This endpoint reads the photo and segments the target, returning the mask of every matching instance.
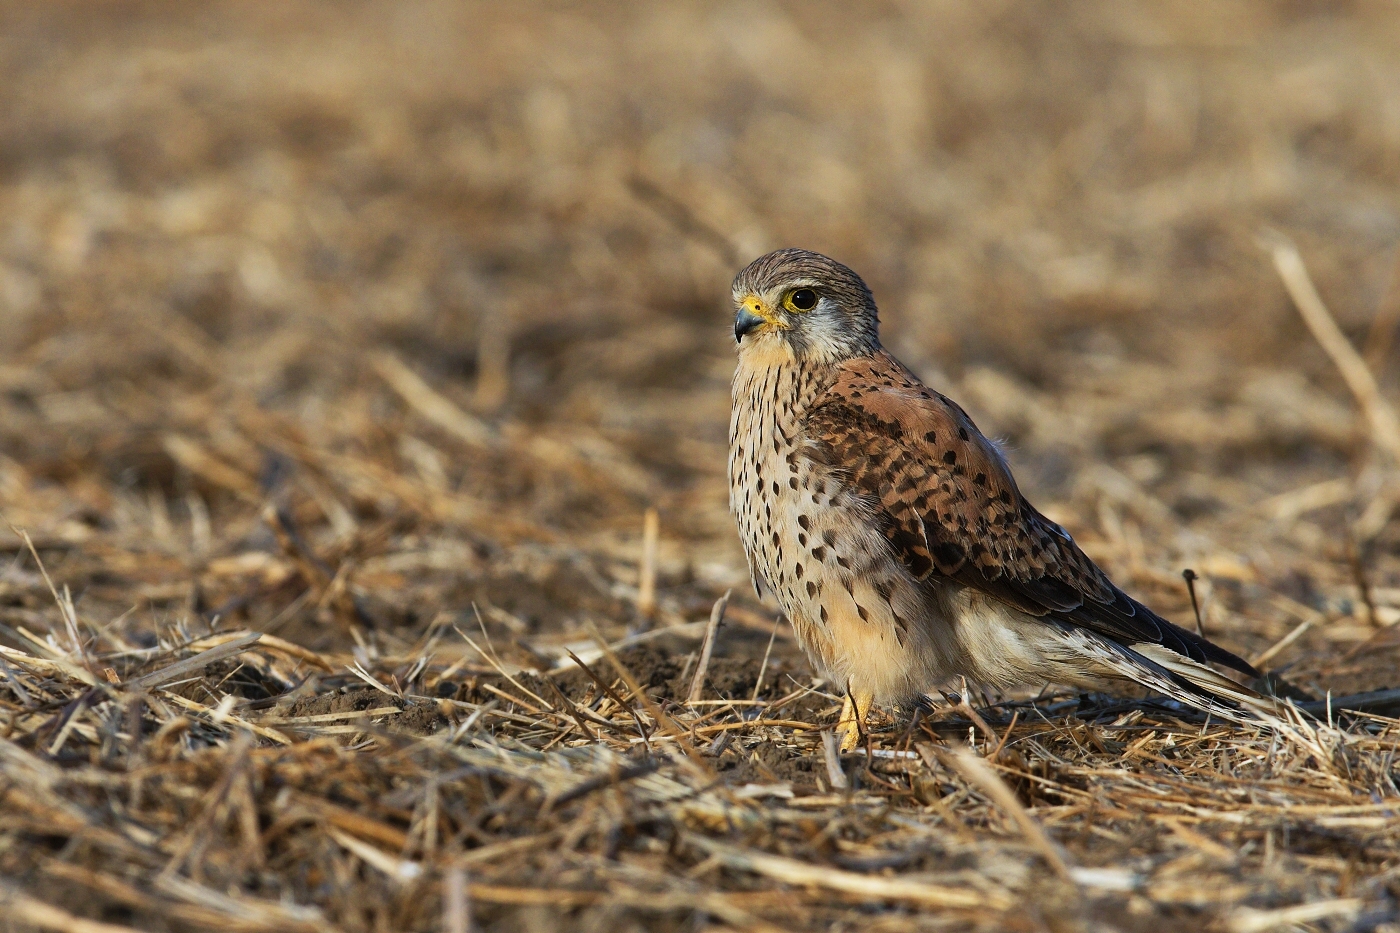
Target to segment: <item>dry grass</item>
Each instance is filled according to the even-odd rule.
[[[1233,728],[1150,703],[1045,695],[946,708],[916,724],[892,715],[844,760],[823,738],[837,708],[751,589],[726,508],[727,284],[736,263],[780,244],[823,249],[865,272],[882,303],[888,345],[1008,442],[1023,486],[1134,594],[1193,626],[1181,569],[1194,567],[1206,633],[1320,697],[1400,686],[1400,531],[1394,523],[1394,332],[1400,306],[1400,12],[1392,4],[1201,4],[430,5],[9,5],[0,36],[0,590],[0,922],[14,930],[1085,929],[1265,931],[1400,929],[1395,719],[1320,713],[1275,730]],[[1282,236],[1295,243],[1326,309],[1314,308]],[[733,589],[723,625],[708,625],[714,601]]]

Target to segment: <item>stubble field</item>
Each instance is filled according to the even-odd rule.
[[[1393,399],[1400,388],[1400,9],[1386,3],[389,4],[7,4],[0,13],[0,925],[13,930],[957,930],[1400,930],[1395,704],[1366,715],[1329,714],[1326,699],[1400,686],[1400,537]],[[1279,730],[1232,727],[1152,702],[1055,693],[944,703],[920,722],[888,710],[855,756],[826,752],[839,698],[814,678],[772,604],[755,597],[727,508],[726,429],[733,356],[728,280],[749,258],[787,244],[822,250],[863,273],[880,303],[886,345],[1005,443],[1023,489],[1131,593],[1182,625],[1196,625],[1182,570],[1193,568],[1204,632],[1322,701]],[[1363,365],[1323,349],[1279,275],[1295,254]],[[702,641],[716,600],[733,591],[701,679]]]

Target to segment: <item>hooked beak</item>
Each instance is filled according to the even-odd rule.
[[[741,341],[744,336],[756,328],[767,322],[765,318],[753,312],[746,304],[739,308],[736,317],[734,327],[735,342]]]

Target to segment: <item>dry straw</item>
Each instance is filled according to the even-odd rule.
[[[1397,691],[1400,640],[1400,535],[1394,522],[1396,253],[1400,20],[1387,5],[1169,4],[394,4],[141,5],[114,15],[43,3],[7,8],[0,160],[0,929],[60,931],[875,930],[1387,930],[1400,921]],[[787,625],[753,594],[727,508],[728,282],[743,261],[785,244],[820,248],[865,273],[880,300],[886,343],[1006,445],[1026,492],[1126,589],[1181,625],[1195,624],[1181,569],[1192,567],[1204,632],[1312,696],[1271,726],[1226,725],[1146,698],[961,692],[955,704],[878,713],[855,755],[829,741],[842,698],[810,671]],[[1297,244],[1255,241],[1265,224],[1288,230]]]

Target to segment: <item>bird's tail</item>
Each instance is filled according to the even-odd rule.
[[[1291,719],[1288,708],[1280,701],[1234,681],[1211,668],[1158,644],[1138,643],[1130,646],[1130,651],[1150,663],[1146,665],[1133,665],[1135,669],[1130,675],[1141,684],[1199,710],[1238,723]]]

